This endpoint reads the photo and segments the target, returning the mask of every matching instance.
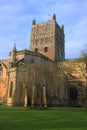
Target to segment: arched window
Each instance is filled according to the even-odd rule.
[[[35,52],[38,52],[38,48],[35,48]]]
[[[69,91],[69,105],[72,106],[77,106],[78,104],[78,88],[77,90],[76,86],[72,86],[74,85],[70,86]]]
[[[0,69],[0,77],[2,77],[2,69]]]
[[[10,83],[10,88],[9,97],[12,97],[13,87],[13,82]]]
[[[70,90],[70,100],[72,101],[77,100],[78,96],[78,91],[75,87],[71,87]]]
[[[48,52],[48,47],[45,47],[44,50],[44,52]]]

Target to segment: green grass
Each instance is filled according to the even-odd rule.
[[[0,130],[87,130],[87,110],[86,112],[85,108],[76,108],[70,107],[72,108],[66,107],[53,107],[43,110],[36,108],[31,109],[33,108],[16,107],[10,107],[0,106]]]

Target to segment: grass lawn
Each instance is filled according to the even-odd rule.
[[[1,106],[0,104],[0,130],[87,130],[87,111],[83,108],[72,108],[62,107],[56,108],[58,107],[50,108],[47,110],[43,110],[33,109],[21,107],[9,107]]]

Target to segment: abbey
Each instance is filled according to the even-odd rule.
[[[0,60],[0,103],[1,103],[8,106],[14,106],[19,105],[26,106],[30,105],[31,106],[39,105],[48,106],[57,106],[64,105],[68,106],[70,105],[79,106],[83,106],[84,104],[84,96],[86,85],[86,79],[84,75],[86,72],[86,67],[84,63],[79,61],[71,60],[65,60],[65,41],[64,26],[59,26],[57,22],[56,21],[56,16],[54,13],[52,19],[46,22],[38,24],[36,24],[36,20],[33,20],[32,23],[30,46],[29,50],[17,50],[16,46],[15,44],[12,50],[9,54],[9,58],[5,60]],[[53,65],[57,66],[55,70]],[[42,73],[43,67],[43,65],[45,69]],[[54,74],[52,70],[54,70],[55,74]],[[58,71],[61,70],[61,73]]]

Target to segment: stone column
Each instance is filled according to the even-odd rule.
[[[25,93],[24,102],[24,106],[27,107],[28,103],[28,99],[27,92],[27,88],[25,88]]]
[[[47,107],[47,103],[46,92],[46,88],[47,87],[43,86],[43,101],[44,107]]]
[[[34,104],[34,100],[35,90],[35,86],[33,86],[32,89],[32,98],[31,105],[33,108]]]

